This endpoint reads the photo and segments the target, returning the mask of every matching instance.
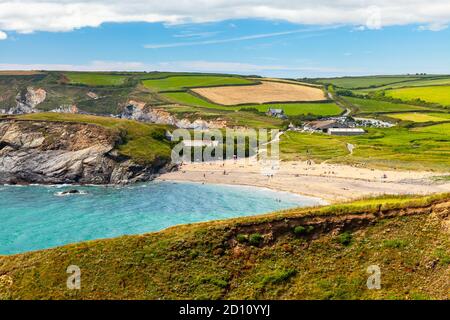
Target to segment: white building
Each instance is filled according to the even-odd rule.
[[[343,136],[360,135],[365,134],[366,132],[364,129],[360,128],[330,128],[326,130],[329,135],[339,135]]]

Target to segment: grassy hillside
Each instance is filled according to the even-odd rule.
[[[389,112],[398,112],[420,110],[426,110],[426,108],[409,104],[393,103],[393,102],[373,100],[374,99],[364,99],[352,97],[344,97],[345,101],[349,102],[355,110],[356,114],[386,113]]]
[[[450,124],[443,124],[418,128],[410,128],[398,127],[379,129],[368,129],[368,134],[357,136],[331,136],[324,134],[316,134],[312,135],[307,133],[290,132],[282,136],[280,145],[281,157],[286,160],[311,159],[318,161],[326,160],[337,163],[358,164],[368,167],[416,170],[434,170],[448,172],[450,165]],[[352,155],[347,149],[346,143],[353,144],[355,148]]]
[[[17,255],[0,257],[0,299],[449,299],[450,241],[448,226],[448,211],[450,207],[450,194],[416,198],[402,197],[371,199],[316,209],[297,209],[261,216],[173,227],[162,232],[75,244],[48,250]],[[67,275],[66,270],[72,264],[81,268],[81,290],[66,290]],[[366,284],[368,278],[367,267],[377,265],[381,272],[381,290],[368,290]]]
[[[69,83],[74,84],[79,84],[91,86],[115,86],[122,85],[128,77],[122,75],[103,73],[91,73],[71,72],[67,72],[63,74],[69,79]]]

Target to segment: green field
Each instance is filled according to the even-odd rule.
[[[440,134],[450,136],[450,124],[446,123],[445,124],[441,124],[412,129],[415,132],[431,133],[436,134]]]
[[[396,114],[390,114],[389,117],[394,118],[405,121],[420,122],[439,122],[450,121],[450,114],[442,113],[400,113]]]
[[[318,208],[295,209],[266,215],[178,226],[154,233],[91,241],[12,256],[0,256],[0,279],[12,279],[11,284],[0,280],[0,299],[10,300],[21,299],[84,299],[166,300],[177,299],[209,300],[214,299],[327,299],[448,299],[448,270],[450,262],[450,239],[444,227],[445,218],[433,211],[438,207],[448,208],[449,194],[424,197],[383,197]],[[378,264],[382,271],[382,290],[367,290],[367,266]],[[67,277],[66,268],[70,265],[81,266],[81,290],[66,290]],[[358,220],[362,215],[373,221]],[[302,233],[296,232],[300,227],[308,231]],[[382,218],[388,212],[394,216]],[[429,261],[434,261],[431,269]]]
[[[239,77],[213,76],[205,76],[173,76],[165,78],[160,79],[144,80],[143,85],[154,90],[161,91],[170,91],[183,90],[187,88],[198,87],[218,86],[223,85],[238,85],[253,84],[256,82]]]
[[[450,77],[446,76],[448,77],[433,78],[429,78],[421,79],[410,81],[398,83],[395,83],[387,85],[374,88],[364,89],[358,90],[354,92],[356,93],[367,93],[376,91],[381,90],[394,89],[406,87],[412,87],[429,86],[446,85],[450,85]]]
[[[64,74],[69,80],[71,84],[79,84],[91,86],[118,86],[123,85],[128,77],[127,76],[111,74],[101,73],[87,73],[69,72]]]
[[[331,78],[319,79],[315,81],[322,84],[331,84],[337,87],[349,89],[367,88],[372,87],[377,87],[387,85],[392,83],[403,82],[407,81],[420,79],[419,77],[413,76],[371,76],[369,77],[353,77]]]
[[[353,105],[357,109],[357,113],[381,113],[390,112],[407,111],[422,110],[426,109],[423,107],[417,106],[409,104],[405,104],[395,103],[384,101],[375,100],[350,97],[343,97],[343,99],[347,101]]]
[[[282,136],[280,147],[281,155],[284,160],[304,160],[310,158],[317,161],[322,161],[326,160],[337,163],[352,164],[359,164],[367,167],[416,170],[435,170],[448,172],[450,165],[450,125],[443,124],[424,128],[410,129],[399,127],[376,129],[368,129],[368,134],[357,136],[331,136],[323,134],[313,134],[290,132]],[[351,156],[346,147],[346,143],[351,143],[356,147]]]
[[[235,110],[256,109],[261,112],[265,112],[270,108],[279,108],[283,109],[286,115],[290,116],[311,114],[321,116],[325,116],[338,115],[342,113],[342,110],[334,103],[294,103],[260,104],[251,104],[243,106],[225,106],[213,103],[186,92],[175,92],[171,93],[164,93],[163,96],[176,103],[183,104],[205,108],[230,111]]]
[[[123,136],[123,142],[117,146],[117,150],[121,155],[129,158],[140,164],[149,164],[158,159],[170,159],[171,149],[170,144],[163,138],[168,126],[161,125],[147,124],[134,121],[86,115],[72,114],[44,113],[21,115],[19,119],[71,122],[87,123],[99,125],[110,129]]]
[[[387,96],[405,101],[411,101],[419,99],[426,102],[435,103],[445,106],[450,106],[450,86],[428,86],[424,87],[402,88],[399,89],[387,90],[386,93]]]

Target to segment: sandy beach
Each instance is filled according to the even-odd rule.
[[[185,181],[237,185],[246,185],[270,188],[276,190],[289,192],[321,198],[331,203],[360,198],[366,196],[373,196],[385,194],[424,194],[450,192],[450,181],[436,181],[433,177],[445,175],[441,173],[412,171],[394,171],[362,168],[345,165],[327,164],[309,164],[303,161],[289,162],[281,162],[279,166],[271,167],[267,170],[258,163],[243,159],[239,161],[229,160],[222,162],[211,162],[183,164],[178,171],[161,175],[158,179],[164,181]]]

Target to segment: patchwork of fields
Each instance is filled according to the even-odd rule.
[[[408,81],[417,80],[422,78],[414,76],[378,76],[376,77],[347,77],[335,78],[317,79],[318,83],[326,84],[330,84],[341,88],[352,89],[367,88],[374,87],[378,87],[395,83],[400,83]]]
[[[368,134],[355,137],[341,137],[295,132],[287,133],[282,140],[282,154],[284,159],[303,159],[309,157],[318,161],[330,161],[383,167],[448,171],[449,163],[450,112],[443,107],[450,104],[450,76],[393,76],[353,77],[322,79],[275,79],[239,76],[235,75],[154,72],[150,73],[78,72],[4,72],[0,72],[0,109],[7,107],[15,102],[18,88],[36,87],[46,89],[47,99],[38,106],[43,111],[52,110],[55,106],[76,104],[80,110],[95,114],[118,114],[130,100],[144,102],[147,106],[162,108],[180,119],[224,120],[228,125],[255,128],[285,128],[289,122],[304,116],[320,118],[341,115],[347,108],[352,116],[375,118],[398,123],[395,128],[368,128]],[[145,154],[146,137],[134,132],[124,150],[123,154],[132,154],[141,159],[151,158],[151,153]],[[269,108],[282,109],[290,119],[284,120],[264,115]],[[326,93],[322,84],[333,84],[329,91],[335,95],[336,101],[323,102]],[[46,114],[47,118],[66,118],[57,114]],[[348,153],[347,142],[354,145],[353,154]],[[145,134],[148,128],[141,128]]]
[[[163,96],[175,103],[184,104],[197,107],[220,110],[233,111],[251,109],[256,109],[260,112],[267,112],[269,108],[282,108],[287,116],[291,116],[312,114],[318,116],[326,116],[339,115],[343,111],[334,102],[326,103],[294,103],[260,104],[250,104],[239,106],[226,106],[213,103],[191,94],[187,92],[172,92],[170,93],[164,93]]]

